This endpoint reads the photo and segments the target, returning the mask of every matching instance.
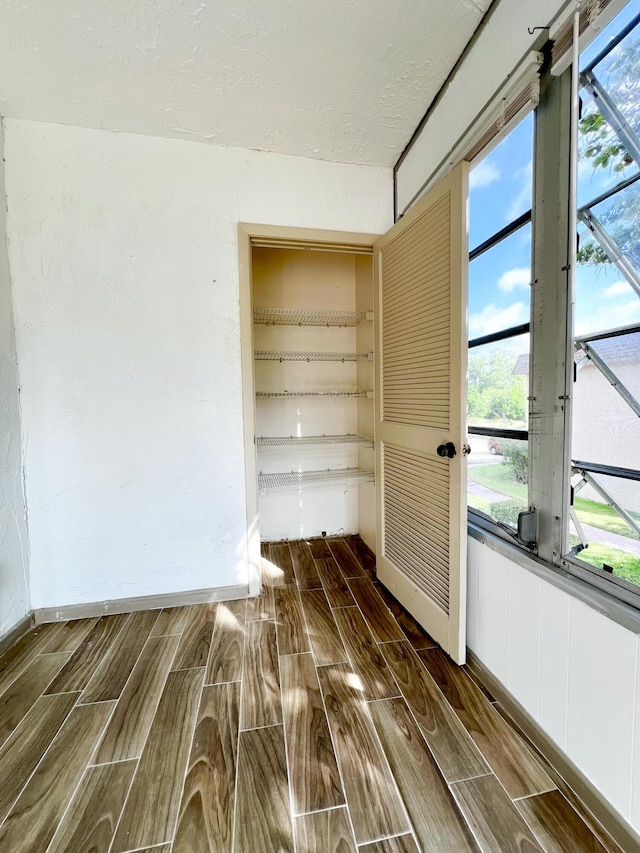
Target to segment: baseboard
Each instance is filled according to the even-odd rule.
[[[623,850],[640,850],[640,837],[578,768],[472,651],[467,648],[467,664],[470,669],[493,695],[515,724],[532,743],[557,772],[586,808]]]
[[[9,649],[17,640],[34,626],[35,622],[33,612],[31,611],[3,636],[0,639],[0,655]]]
[[[248,597],[248,585],[235,585],[231,586],[127,598],[46,608],[39,608],[33,611],[36,624],[99,616],[103,615],[169,607],[207,603],[226,600],[235,600]]]

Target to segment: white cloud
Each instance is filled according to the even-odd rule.
[[[508,210],[507,214],[508,220],[512,220],[517,216],[525,212],[531,206],[532,184],[532,161],[530,161],[521,169],[516,174],[514,184],[520,179],[521,183],[519,192],[515,195]]]
[[[615,305],[605,305],[600,312],[593,311],[588,319],[576,322],[575,334],[579,336],[608,330],[627,325],[640,321],[640,300],[636,298],[631,301]]]
[[[469,331],[471,337],[478,337],[527,322],[529,318],[529,310],[526,304],[522,302],[517,302],[503,309],[499,309],[493,304],[488,305],[480,312],[469,316]]]
[[[608,287],[603,291],[603,295],[607,298],[611,298],[619,296],[630,296],[633,290],[626,280],[621,280],[616,282]]]
[[[489,160],[485,159],[472,169],[470,173],[469,180],[470,189],[473,189],[485,187],[500,179],[500,172],[496,166]]]
[[[531,277],[530,269],[522,267],[509,270],[502,275],[498,282],[498,288],[504,291],[510,292],[515,288],[519,286],[529,286]]]

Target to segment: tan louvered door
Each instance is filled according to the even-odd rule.
[[[376,338],[377,567],[380,579],[458,664],[465,660],[466,565],[466,458],[462,452],[466,436],[466,382],[467,346],[466,321],[468,250],[466,220],[469,165],[461,163],[374,245]],[[453,458],[438,456],[438,449],[452,443],[457,451]]]

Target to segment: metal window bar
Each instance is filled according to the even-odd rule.
[[[502,428],[482,427],[477,427],[469,425],[467,429],[468,434],[492,437],[527,441],[529,438],[529,434],[527,430]]]
[[[640,480],[640,472],[589,463],[582,463],[578,461],[572,461],[572,474],[581,476],[582,480],[574,490],[574,493],[585,484],[590,485],[621,518],[640,536],[640,526],[627,511],[618,502],[605,487],[592,474],[599,473],[626,479],[635,479]]]
[[[613,329],[577,337],[575,341],[585,341],[592,342],[617,337],[626,334],[640,333],[640,324],[631,324],[625,326],[617,327]]]
[[[583,68],[582,73],[586,73],[591,71],[617,47],[640,23],[640,14],[638,14],[613,38],[609,41],[600,53],[587,65]]]
[[[588,539],[583,527],[577,515],[575,508],[572,506],[569,511],[570,518],[573,523],[579,539],[580,543],[574,546],[570,549],[570,553],[575,556],[588,547]]]
[[[589,339],[581,338],[575,338],[575,344],[576,350],[581,350],[585,355],[594,365],[617,392],[637,416],[640,417],[640,404],[632,394],[596,351],[589,344]]]
[[[501,242],[531,221],[532,217],[532,210],[530,209],[501,229],[482,243],[469,252],[469,263],[481,255]]]
[[[470,340],[468,344],[469,349],[487,344],[509,339],[520,335],[529,333],[530,329],[530,324],[528,322],[514,327],[510,327],[501,331],[489,334]]]
[[[640,471],[637,470],[578,460],[571,460],[572,467],[575,468],[577,473],[591,473],[631,480],[640,482]]]
[[[328,469],[319,471],[289,472],[283,472],[266,474],[260,473],[258,481],[260,495],[271,491],[286,490],[298,490],[304,488],[309,488],[336,485],[355,485],[374,481],[374,473],[357,468],[348,468],[346,469]]]
[[[296,351],[279,351],[257,350],[254,354],[255,360],[267,360],[283,362],[286,361],[293,361],[316,362],[320,361],[331,362],[350,362],[369,358],[371,354],[365,353],[343,352],[318,352]]]
[[[592,70],[587,70],[580,74],[580,84],[591,98],[599,111],[613,130],[637,165],[640,166],[640,140],[609,94],[599,81]]]
[[[331,446],[338,445],[351,445],[365,447],[373,447],[373,443],[372,439],[362,435],[356,434],[347,434],[343,435],[316,435],[299,437],[293,436],[261,436],[256,438],[256,444],[258,448],[309,447],[310,446],[327,445]]]
[[[614,186],[606,190],[579,208],[582,209],[593,208],[636,183],[640,178],[640,171],[639,171],[629,177],[624,179]]]
[[[640,297],[640,275],[619,248],[613,237],[609,234],[593,212],[589,207],[584,206],[578,210],[578,217],[592,234],[612,262]]]
[[[271,308],[255,307],[253,311],[253,318],[255,323],[266,325],[324,326],[331,327],[351,327],[355,326],[366,318],[366,312],[346,311],[327,311],[311,309]]]

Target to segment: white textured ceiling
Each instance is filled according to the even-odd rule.
[[[393,165],[489,5],[487,0],[234,0],[0,0],[0,114],[5,116],[195,140],[344,162]]]

